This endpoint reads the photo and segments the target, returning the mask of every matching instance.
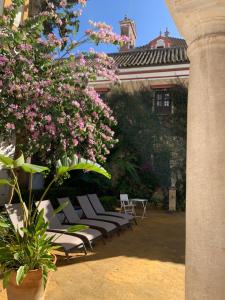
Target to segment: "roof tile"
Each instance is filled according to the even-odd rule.
[[[114,60],[118,68],[125,68],[138,67],[158,65],[164,65],[186,63],[190,63],[187,54],[187,47],[174,47],[172,48],[149,49],[143,50],[139,50],[123,52],[109,54]]]

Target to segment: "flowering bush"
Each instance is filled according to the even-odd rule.
[[[16,137],[16,144],[17,150],[21,150],[28,156],[38,153],[39,157],[48,164],[51,164],[61,157],[65,152],[69,155],[75,152],[93,161],[104,162],[109,151],[117,141],[113,138],[114,132],[110,129],[116,122],[109,107],[105,104],[95,90],[88,85],[88,81],[96,79],[96,76],[102,76],[117,82],[116,69],[111,58],[103,53],[96,53],[92,50],[86,55],[75,51],[79,44],[91,39],[96,44],[101,42],[119,44],[126,42],[126,38],[114,34],[111,27],[103,23],[91,23],[97,30],[87,30],[82,41],[78,42],[69,39],[68,32],[70,33],[72,25],[75,36],[78,30],[80,10],[72,11],[65,0],[60,1],[60,10],[56,9],[53,3],[48,3],[47,10],[27,20],[16,29],[14,25],[14,20],[17,12],[23,1],[19,0],[13,0],[11,6],[6,9],[0,21],[0,132],[4,139],[8,139],[9,135]],[[57,29],[45,35],[45,23],[57,24]],[[87,1],[79,0],[74,2],[79,6],[84,6]]]

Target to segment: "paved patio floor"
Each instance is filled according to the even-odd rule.
[[[58,256],[58,268],[57,272],[53,273],[46,292],[46,300],[157,300],[184,300],[184,269],[185,219],[184,213],[169,214],[165,212],[157,211],[150,211],[147,218],[142,221],[139,220],[139,226],[133,226],[133,231],[128,230],[119,236],[115,236],[108,241],[105,246],[100,240],[95,247],[95,252],[86,256],[80,253],[74,253],[69,262],[65,261],[62,257]],[[0,292],[0,300],[6,299],[5,292]]]

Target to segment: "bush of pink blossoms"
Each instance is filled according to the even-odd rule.
[[[117,80],[115,73],[116,69],[111,58],[103,53],[96,53],[92,51],[84,57],[83,53],[71,54],[74,49],[79,46],[78,42],[72,41],[64,34],[66,26],[66,20],[68,20],[68,26],[74,25],[75,35],[78,30],[80,8],[86,4],[85,0],[73,1],[79,8],[72,11],[72,7],[67,8],[67,1],[60,1],[61,10],[56,10],[53,3],[48,3],[47,10],[27,20],[16,29],[14,25],[14,18],[23,0],[13,0],[12,5],[4,10],[4,15],[0,19],[0,130],[2,138],[7,139],[11,136],[15,136],[17,150],[22,150],[26,156],[38,155],[46,164],[52,164],[65,153],[71,155],[75,152],[93,161],[104,162],[110,150],[116,142],[112,128],[116,122],[109,107],[103,101],[93,88],[88,86],[89,81],[96,79],[96,76],[103,76],[113,81]],[[95,29],[87,30],[81,43],[90,39],[97,44],[101,42],[119,44],[126,42],[126,38],[114,34],[111,27],[103,23],[90,23]],[[50,32],[47,36],[43,34],[45,22],[50,21],[58,26],[58,34]],[[65,17],[69,14],[69,18]]]

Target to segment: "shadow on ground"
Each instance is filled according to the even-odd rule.
[[[106,240],[106,245],[100,242],[97,243],[94,248],[95,253],[90,253],[86,256],[77,254],[73,257],[73,253],[69,261],[65,261],[64,256],[58,256],[58,267],[75,263],[81,263],[83,262],[100,260],[119,256],[134,257],[142,259],[156,260],[164,262],[171,262],[180,264],[184,264],[185,256],[184,252],[185,250],[185,213],[177,213],[171,214],[164,212],[155,211],[153,212],[149,212],[148,216],[145,220],[138,219],[138,225],[133,225],[133,231],[129,230],[122,232],[120,236],[115,235],[111,238]]]
[[[86,257],[81,253],[73,253],[70,260],[66,261],[64,256],[58,255],[58,260],[57,262],[58,270],[52,273],[47,287],[45,300],[152,300],[184,300],[184,270],[185,218],[184,213],[169,214],[164,212],[154,212],[150,211],[147,219],[140,221],[138,226],[133,226],[133,231],[128,230],[119,236],[115,236],[104,245],[101,241],[96,244],[94,253],[89,253]],[[6,300],[6,291],[0,292],[0,300]]]

